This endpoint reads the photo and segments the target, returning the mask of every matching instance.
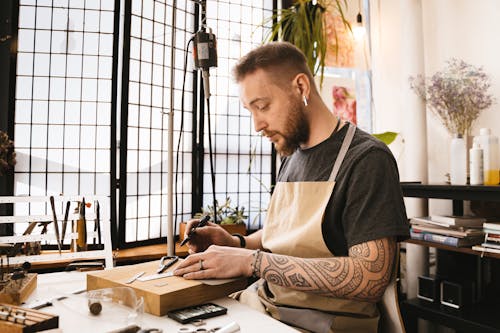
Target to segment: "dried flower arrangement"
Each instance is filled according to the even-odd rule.
[[[13,169],[13,168],[16,163],[16,158],[15,160],[16,155],[14,149],[14,145],[13,141],[9,139],[8,134],[5,132],[0,130],[0,176],[1,176]]]
[[[474,121],[477,119],[481,111],[488,108],[493,104],[494,100],[493,96],[487,92],[490,87],[490,80],[487,74],[483,71],[482,67],[476,67],[458,59],[452,59],[447,61],[447,65],[445,69],[437,72],[429,78],[426,78],[421,75],[409,78],[410,86],[418,96],[424,100],[434,114],[439,117],[443,124],[451,134],[461,134],[464,136],[469,136]]]

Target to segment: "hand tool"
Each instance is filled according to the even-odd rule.
[[[196,226],[191,229],[188,235],[180,244],[180,246],[182,246],[186,244],[191,238],[194,234],[197,228],[205,226],[209,221],[211,216],[207,215],[203,217]]]
[[[59,254],[61,254],[61,241],[58,224],[57,217],[55,209],[54,197],[52,196],[50,196],[50,201],[52,212],[54,225],[57,242],[58,250],[59,250]]]
[[[61,242],[62,245],[64,242],[65,235],[67,226],[69,211],[70,205],[70,201],[67,201],[64,215],[64,219],[62,225]]]

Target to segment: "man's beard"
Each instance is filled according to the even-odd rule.
[[[300,146],[300,144],[307,142],[309,137],[310,131],[307,120],[305,116],[305,111],[300,100],[293,100],[290,104],[290,116],[286,123],[286,127],[283,133],[281,133],[284,139],[284,143],[283,146],[279,147],[275,145],[276,148],[279,153],[284,156],[288,156],[294,153]]]

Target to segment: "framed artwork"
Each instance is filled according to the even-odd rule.
[[[370,133],[372,132],[372,103],[370,45],[370,33],[369,0],[363,0],[363,7],[359,1],[358,7],[348,8],[345,14],[351,23],[351,29],[345,26],[340,16],[332,9],[327,10],[325,21],[325,28],[329,41],[323,83],[321,90],[322,98],[333,113],[346,120],[355,124],[360,128]],[[365,33],[354,37],[354,29],[357,23],[356,19],[360,12],[363,13],[362,20]]]
[[[342,119],[351,122],[367,132],[372,133],[372,127],[371,96],[370,72],[368,71],[344,68],[325,68],[325,73],[322,86],[320,92],[324,101],[331,111]]]

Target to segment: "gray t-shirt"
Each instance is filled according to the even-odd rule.
[[[327,208],[322,228],[324,240],[330,251],[337,256],[348,256],[348,248],[357,244],[386,237],[395,237],[399,240],[403,240],[409,237],[409,225],[406,214],[396,161],[386,145],[369,134],[357,128],[352,142],[337,175],[335,187]],[[347,130],[347,125],[319,144],[308,149],[299,149],[289,157],[283,158],[278,177],[278,182],[315,181],[327,181],[329,177]]]

